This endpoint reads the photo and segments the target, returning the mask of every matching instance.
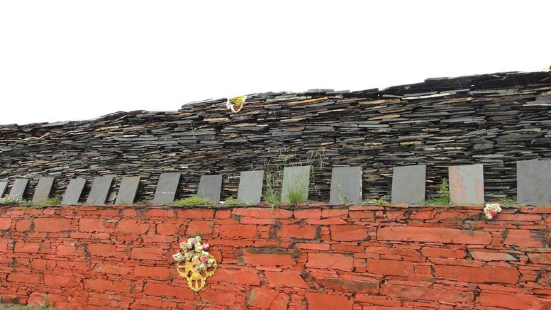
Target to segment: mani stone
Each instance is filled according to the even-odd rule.
[[[23,199],[24,194],[27,187],[28,181],[28,179],[17,179],[14,184],[10,192],[9,197],[12,199]]]
[[[53,186],[54,178],[52,177],[44,177],[40,178],[36,187],[35,192],[32,199],[32,202],[37,203],[43,202],[44,201],[48,199],[51,192]]]
[[[212,203],[217,204],[220,202],[221,191],[222,187],[222,175],[202,175],[200,179],[199,188],[198,186],[197,196],[200,197],[209,199]]]
[[[257,171],[245,171],[241,172],[240,176],[240,180],[238,192],[238,199],[241,203],[252,204],[257,204],[261,202],[263,185],[264,175],[264,171],[261,170]]]
[[[549,204],[551,201],[551,160],[528,160],[524,161],[517,161],[517,203],[538,204]]]
[[[426,165],[413,165],[411,166],[394,167],[393,170],[392,184],[391,203],[394,204],[406,204],[421,203],[425,201],[426,169]]]
[[[476,204],[480,205],[484,204],[484,187],[483,164],[474,164],[476,165],[454,166],[449,166],[449,180],[450,202],[454,204]]]
[[[87,204],[92,205],[100,205],[105,204],[113,180],[113,176],[103,176],[101,177],[95,177],[93,182],[92,187],[87,200]]]
[[[7,181],[4,181],[0,182],[0,200],[3,197],[6,191],[8,184],[8,182]]]
[[[135,177],[123,177],[117,196],[115,203],[116,205],[133,204],[135,199],[139,184],[140,180],[139,176]]]
[[[285,167],[284,172],[281,199],[282,204],[290,204],[290,197],[294,197],[294,199],[298,199],[300,201],[293,201],[296,202],[306,202],[308,198],[311,166],[300,166],[296,167]]]
[[[79,203],[80,197],[82,193],[82,191],[85,185],[86,181],[84,178],[78,178],[74,179],[71,179],[62,199],[62,205],[75,205]]]
[[[334,167],[332,170],[332,174],[330,194],[330,204],[358,204],[362,202],[362,167]]]
[[[162,173],[159,179],[155,194],[153,201],[154,204],[164,204],[171,203],[174,201],[177,189],[180,179],[181,173],[177,172],[172,173]]]

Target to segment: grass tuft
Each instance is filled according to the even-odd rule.
[[[180,199],[173,202],[172,205],[178,207],[191,207],[196,206],[213,205],[213,202],[209,199],[196,196],[191,196],[191,197]]]

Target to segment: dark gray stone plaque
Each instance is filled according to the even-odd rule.
[[[411,166],[394,167],[393,170],[392,186],[391,201],[392,204],[406,204],[421,203],[425,201],[426,181],[426,165],[413,165]]]
[[[40,178],[36,187],[35,192],[32,199],[32,202],[37,203],[43,202],[48,199],[51,192],[54,180],[54,178],[52,177],[43,177],[41,178]]]
[[[101,177],[95,177],[93,182],[92,187],[87,199],[87,204],[92,205],[100,205],[105,204],[113,180],[113,176],[103,176]]]
[[[118,205],[133,204],[135,199],[138,188],[140,181],[140,176],[136,177],[123,177],[120,186],[115,203]]]
[[[17,179],[14,184],[10,191],[9,197],[12,199],[23,199],[28,183],[29,179]]]
[[[450,201],[454,204],[475,204],[480,205],[484,204],[484,187],[483,164],[474,164],[476,165],[454,166],[449,167],[449,179]]]
[[[177,172],[172,173],[162,173],[159,179],[155,194],[153,201],[154,204],[164,204],[171,203],[174,201],[177,189],[180,179],[181,173]]]
[[[290,203],[290,195],[298,195],[300,201],[306,202],[308,198],[311,166],[299,166],[297,167],[285,167],[284,170],[283,183],[282,187],[281,200],[282,203],[286,204]]]
[[[332,170],[332,174],[330,196],[330,204],[358,204],[362,202],[362,167],[334,167]]]
[[[5,193],[8,186],[8,182],[7,181],[4,181],[0,182],[0,199],[2,199]]]
[[[85,185],[86,181],[84,178],[78,178],[70,180],[69,184],[64,194],[62,201],[62,205],[75,205],[79,203],[80,197],[82,193],[82,191]]]
[[[551,160],[528,160],[524,161],[517,161],[517,203],[534,204],[549,204],[551,201]]]
[[[220,202],[220,198],[222,185],[222,175],[203,175],[201,177],[197,193],[198,197],[206,198],[210,199],[214,204],[218,204]]]
[[[241,172],[240,179],[238,194],[238,199],[241,203],[250,204],[256,204],[260,203],[262,197],[262,193],[264,176],[264,171],[260,170],[261,171],[247,171]]]

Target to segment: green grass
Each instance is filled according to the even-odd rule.
[[[265,181],[265,185],[263,194],[263,198],[264,202],[274,208],[280,205],[280,192],[279,188],[276,187],[276,182],[275,177],[274,175],[270,173],[266,173]]]
[[[519,204],[516,200],[508,198],[502,198],[499,202],[500,205],[504,206],[517,205]]]
[[[229,197],[224,201],[224,205],[233,206],[241,205],[243,203],[240,200],[234,197]]]
[[[189,207],[198,206],[209,205],[213,205],[213,202],[209,199],[196,196],[192,196],[187,198],[177,200],[172,203],[173,206],[180,207]]]
[[[443,178],[439,190],[439,196],[440,197],[427,199],[424,204],[429,205],[443,206],[450,205],[450,195],[448,181],[446,178]]]
[[[20,305],[10,304],[0,304],[0,310],[60,310],[60,309],[48,307],[37,307]]]
[[[293,206],[295,206],[299,204],[300,203],[306,202],[307,200],[305,193],[305,182],[300,182],[300,184],[296,186],[290,188],[288,194],[289,204]]]
[[[389,201],[382,199],[373,199],[365,202],[366,204],[377,205],[389,205],[390,203]]]
[[[38,203],[32,203],[32,206],[60,206],[62,201],[61,202],[61,198],[55,197],[57,198],[49,198],[45,200]]]

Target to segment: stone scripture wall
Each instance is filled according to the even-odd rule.
[[[359,165],[364,167],[364,198],[390,198],[392,167],[401,165],[427,164],[428,190],[430,196],[434,196],[441,181],[447,174],[446,166],[476,163],[485,164],[486,200],[516,196],[516,161],[537,158],[551,158],[551,108],[551,73],[534,73],[505,73],[457,78],[429,79],[425,83],[354,92],[314,90],[303,93],[267,93],[250,95],[243,110],[235,115],[225,109],[225,99],[191,103],[174,112],[120,112],[89,121],[0,126],[0,179],[31,178],[46,175],[56,176],[55,195],[62,195],[70,178],[83,177],[88,179],[105,174],[141,176],[143,185],[138,194],[138,200],[151,199],[160,173],[172,171],[184,172],[178,198],[194,194],[201,174],[225,174],[223,200],[236,192],[240,170],[306,163],[308,156],[316,158],[315,182],[319,190],[313,193],[313,200],[328,201],[331,167],[338,165]]]
[[[193,309],[347,310],[446,309],[551,309],[550,269],[551,261],[550,239],[551,207],[506,209],[491,221],[484,221],[481,207],[460,206],[451,208],[388,206],[358,206],[335,208],[312,205],[291,209],[241,208],[197,208],[179,209],[167,207],[82,207],[38,208],[0,207],[0,298],[2,302],[16,302],[72,309],[103,310],[138,309],[148,310]],[[178,249],[178,242],[198,233],[211,245],[210,251],[220,263],[216,273],[199,293],[192,292],[177,274],[171,257]]]

